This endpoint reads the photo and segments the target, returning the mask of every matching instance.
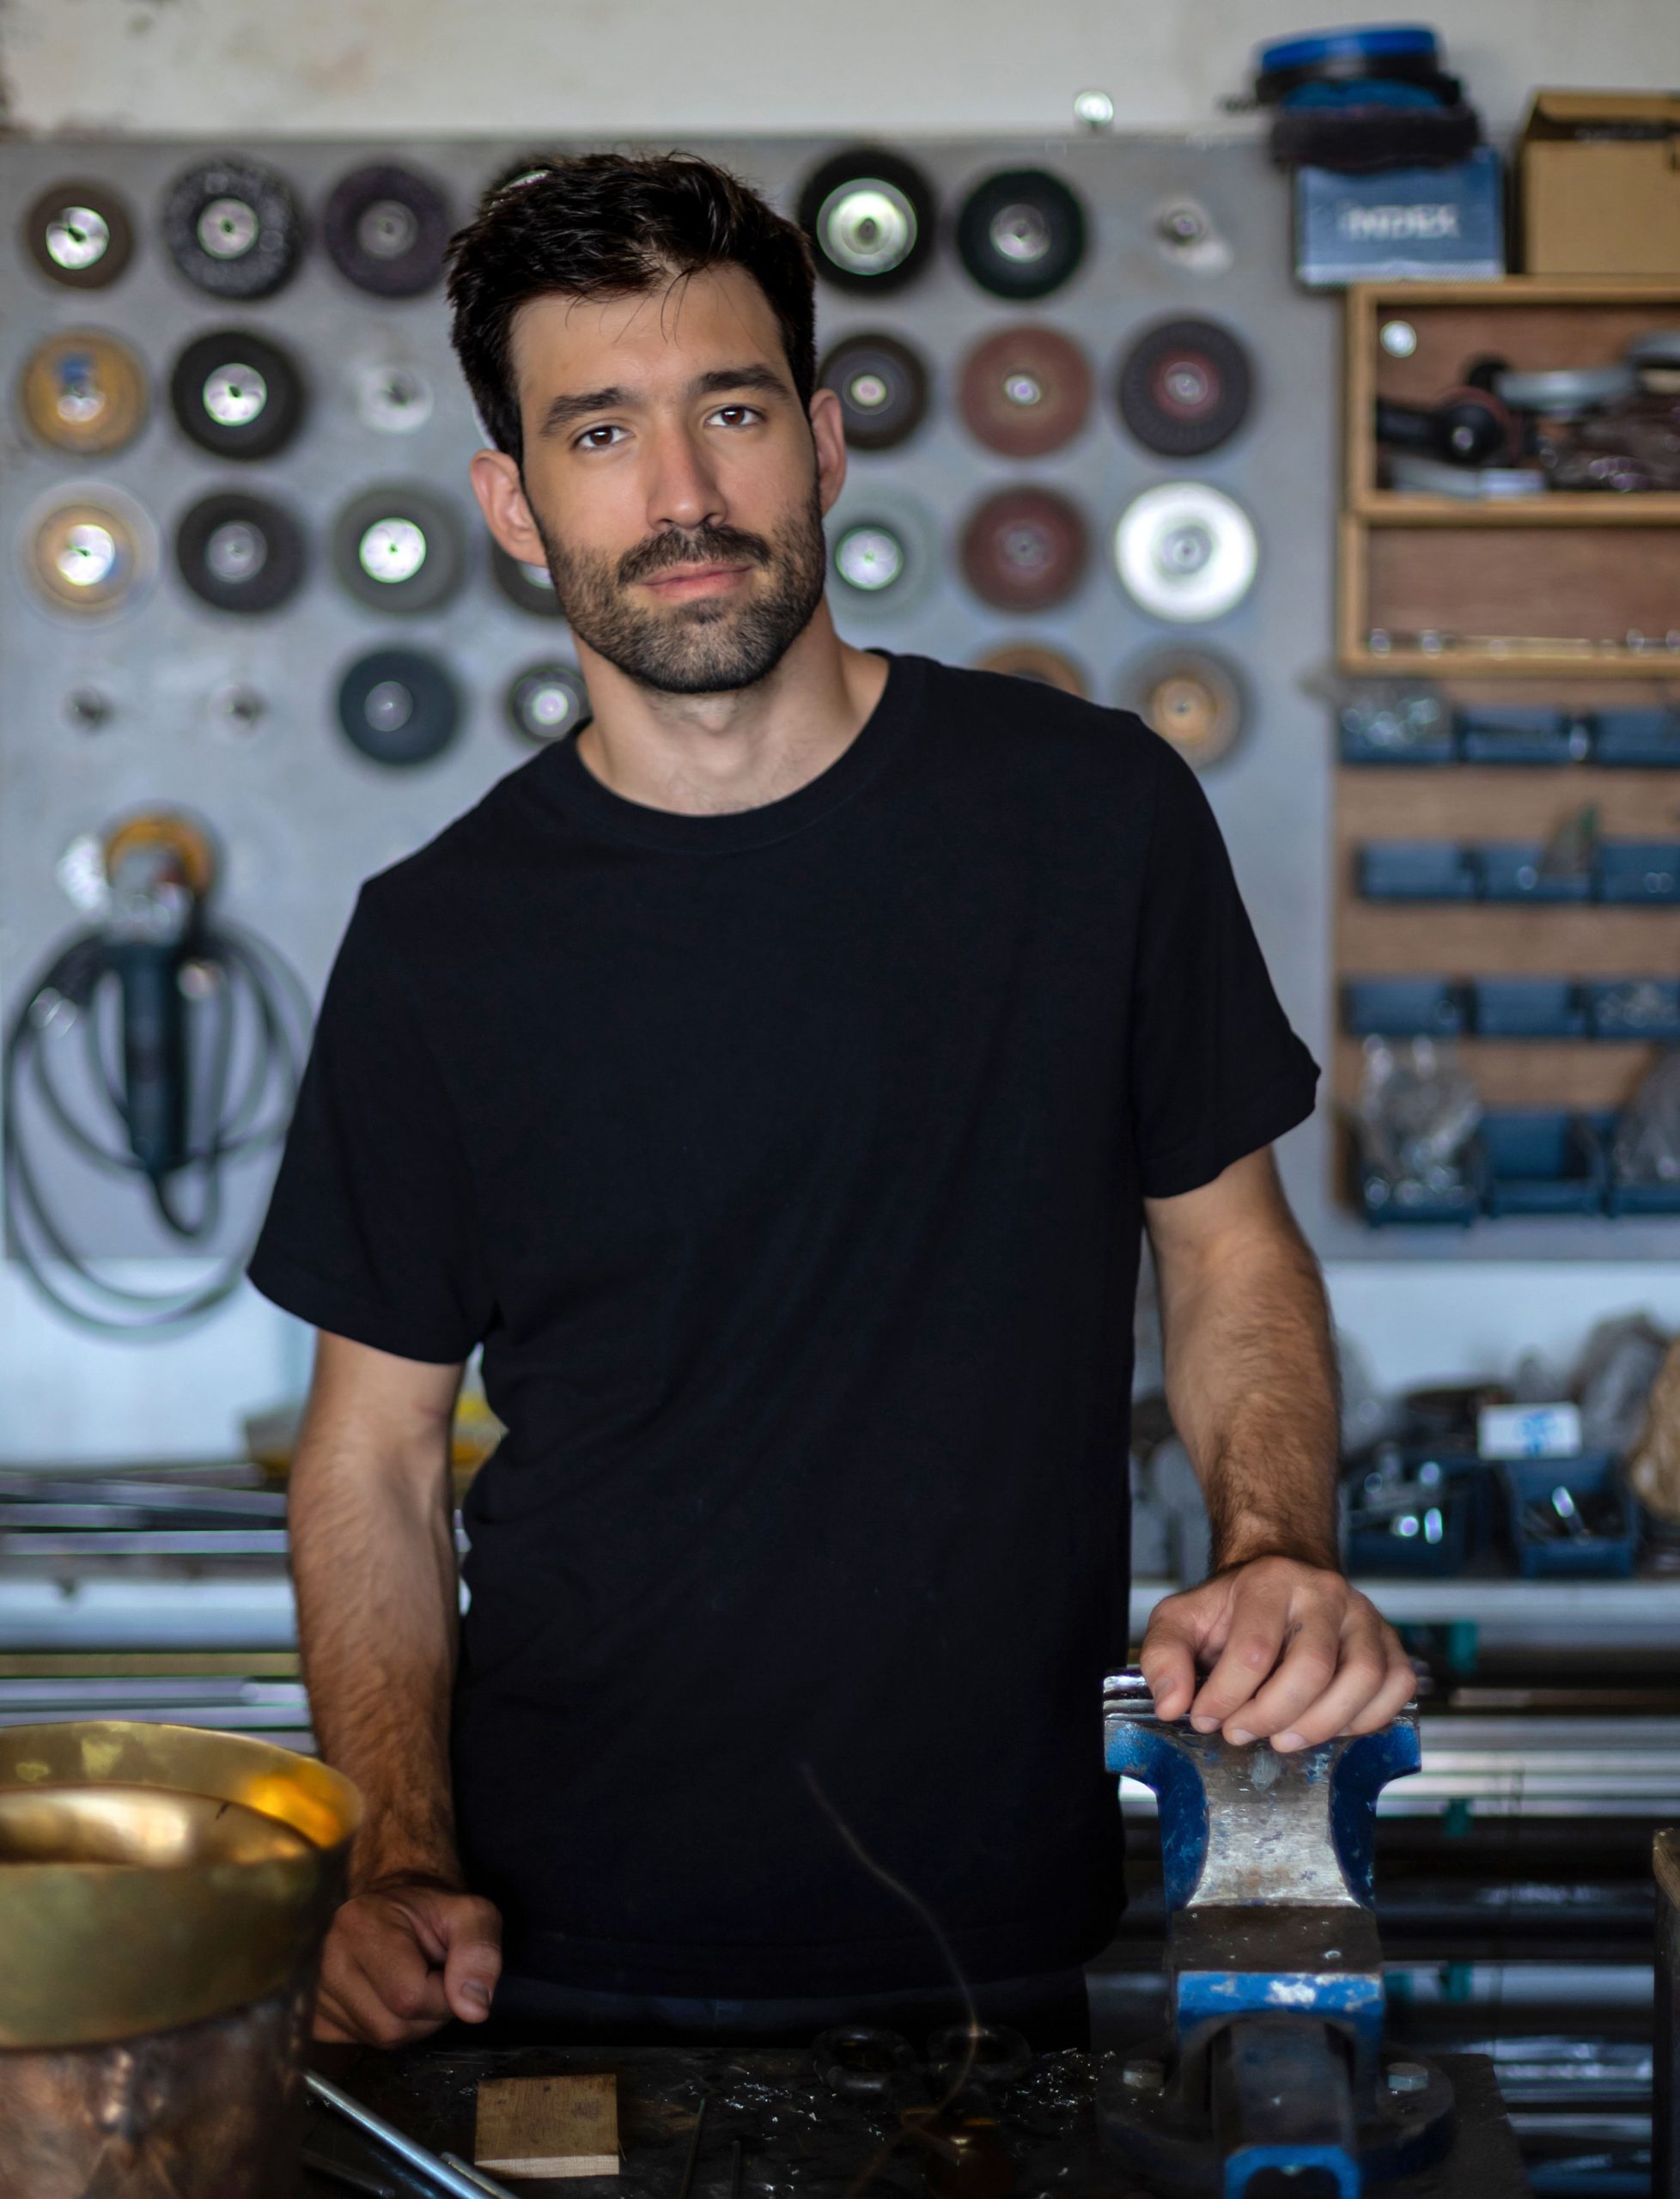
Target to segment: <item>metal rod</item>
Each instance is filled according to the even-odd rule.
[[[312,2071],[306,2074],[309,2092],[319,2100],[343,2116],[453,2199],[486,2199],[484,2185],[467,2177],[333,2084]]]
[[[703,2131],[710,2096],[703,2094],[697,2116],[676,2199],[689,2199],[700,2148]]]
[[[476,2165],[453,2153],[446,2152],[441,2157],[446,2163],[480,2188],[489,2199],[514,2199],[514,2195],[502,2183]]]
[[[397,2199],[395,2187],[355,2167],[315,2150],[306,2148],[301,2156],[303,2166],[317,2176],[339,2183],[366,2196],[366,2199]]]
[[[729,2190],[730,2199],[742,2199],[744,2182],[744,2162],[742,2141],[738,2138],[733,2141],[731,2151]]]

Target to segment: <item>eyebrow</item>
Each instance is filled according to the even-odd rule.
[[[539,433],[550,436],[589,414],[629,407],[637,403],[633,393],[617,384],[588,392],[561,394],[553,399],[545,413]],[[787,396],[789,393],[786,380],[763,363],[711,369],[691,381],[685,393],[693,398],[742,390]]]

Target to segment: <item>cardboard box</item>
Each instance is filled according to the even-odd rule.
[[[1497,152],[1484,145],[1459,164],[1351,174],[1304,165],[1296,170],[1294,182],[1296,276],[1303,283],[1318,289],[1369,280],[1421,279],[1492,279],[1505,273],[1501,165]]]
[[[1519,142],[1518,162],[1519,227],[1525,271],[1537,275],[1680,275],[1680,94],[1542,90],[1536,93]]]

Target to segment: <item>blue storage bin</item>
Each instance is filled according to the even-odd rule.
[[[1345,1569],[1350,1574],[1457,1576],[1466,1566],[1492,1554],[1501,1539],[1503,1499],[1489,1464],[1473,1453],[1462,1453],[1414,1444],[1401,1453],[1407,1479],[1415,1479],[1420,1467],[1433,1464],[1440,1471],[1441,1536],[1433,1544],[1425,1531],[1397,1533],[1373,1521],[1361,1526],[1353,1524],[1363,1492],[1364,1472],[1357,1467],[1346,1477],[1349,1504],[1344,1541]]]
[[[1458,753],[1464,762],[1518,765],[1561,765],[1584,759],[1591,750],[1591,733],[1587,721],[1552,708],[1512,704],[1464,706],[1458,713],[1457,725]]]
[[[1360,1203],[1367,1223],[1373,1227],[1399,1226],[1472,1226],[1480,1216],[1482,1201],[1482,1178],[1475,1154],[1467,1156],[1464,1180],[1457,1185],[1425,1193],[1417,1185],[1399,1185],[1375,1168],[1361,1164],[1359,1172]]]
[[[1476,844],[1470,850],[1480,883],[1482,898],[1494,902],[1585,902],[1592,898],[1595,880],[1591,872],[1547,874],[1541,868],[1544,850],[1539,843],[1491,842]]]
[[[1593,760],[1606,766],[1629,768],[1680,768],[1680,712],[1657,709],[1605,710],[1594,714]]]
[[[1525,1578],[1573,1575],[1622,1578],[1632,1575],[1640,1529],[1638,1509],[1623,1483],[1613,1453],[1596,1451],[1566,1459],[1503,1460],[1498,1463],[1509,1507],[1510,1529],[1518,1570]],[[1538,1532],[1527,1508],[1548,1508],[1552,1490],[1561,1486],[1580,1507],[1595,1507],[1602,1502],[1608,1516],[1604,1531],[1580,1537]]]
[[[1623,1118],[1621,1112],[1610,1112],[1598,1118],[1606,1158],[1606,1210],[1613,1218],[1680,1215],[1680,1181],[1647,1180],[1621,1181],[1615,1175],[1613,1158],[1616,1136]]]
[[[1476,895],[1476,876],[1466,850],[1449,841],[1391,841],[1366,844],[1358,852],[1357,873],[1360,894],[1367,899],[1439,902],[1470,900]]]
[[[1343,1027],[1353,1036],[1431,1037],[1443,1038],[1458,1035],[1466,1028],[1465,1006],[1462,987],[1433,976],[1354,978],[1345,981],[1342,990]]]
[[[1503,1038],[1572,1038],[1587,1035],[1586,1008],[1580,985],[1567,978],[1502,977],[1475,979],[1470,987],[1472,1026],[1478,1036]]]
[[[1352,703],[1343,708],[1337,721],[1340,761],[1348,764],[1439,766],[1452,764],[1456,757],[1455,733],[1451,714],[1444,705],[1437,705],[1432,719],[1427,710],[1400,711],[1367,708]]]
[[[1668,978],[1634,978],[1590,981],[1586,986],[1590,1030],[1595,1038],[1610,1040],[1672,1042],[1680,1039],[1680,983]]]
[[[1494,1111],[1484,1114],[1478,1131],[1484,1166],[1483,1209],[1492,1217],[1524,1215],[1595,1215],[1604,1211],[1607,1162],[1602,1142],[1591,1124],[1580,1116],[1561,1111]]]
[[[1597,866],[1599,898],[1606,903],[1669,905],[1680,902],[1680,843],[1606,840],[1599,844]]]

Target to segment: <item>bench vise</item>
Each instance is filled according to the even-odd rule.
[[[1105,1763],[1110,1774],[1141,1782],[1157,1794],[1167,1919],[1166,1963],[1170,2033],[1157,2049],[1129,2056],[1104,2074],[1097,2102],[1104,2142],[1146,2182],[1166,2192],[1213,2199],[1358,2199],[1365,2186],[1411,2175],[1441,2159],[1453,2142],[1454,2097],[1446,2078],[1434,2065],[1385,2050],[1384,1975],[1373,1904],[1375,1800],[1388,1781],[1418,1770],[1421,1757],[1415,1709],[1379,1731],[1280,1754],[1263,1740],[1242,1747],[1155,1715],[1147,1684],[1135,1668],[1105,1681]]]

